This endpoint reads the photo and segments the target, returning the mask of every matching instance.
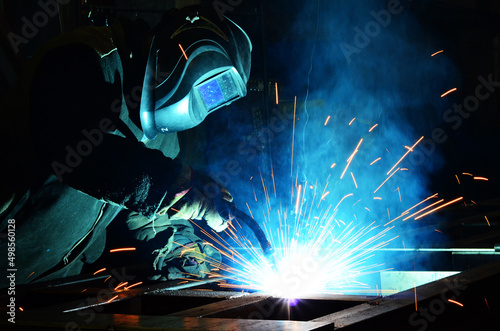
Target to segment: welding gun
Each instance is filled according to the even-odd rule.
[[[264,256],[273,267],[276,268],[276,259],[274,250],[271,244],[267,238],[264,232],[256,221],[245,213],[240,210],[236,208],[234,204],[229,204],[231,205],[226,205],[225,213],[229,214],[229,216],[246,225],[250,228],[256,237],[260,245],[263,252]]]

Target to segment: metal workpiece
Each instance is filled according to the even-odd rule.
[[[96,287],[96,282],[104,284],[101,278],[78,282],[73,281],[61,286],[40,287],[24,292],[20,291],[17,299],[21,307],[24,302],[38,302],[35,306],[26,306],[22,312],[18,312],[15,325],[8,324],[12,330],[64,330],[70,328],[85,330],[105,329],[116,330],[155,330],[159,328],[167,330],[229,330],[240,329],[285,330],[380,330],[390,328],[405,330],[417,329],[425,325],[428,330],[442,330],[445,324],[455,325],[457,330],[463,330],[462,326],[483,325],[496,321],[497,317],[492,313],[500,301],[498,294],[500,290],[497,285],[500,281],[500,262],[493,262],[390,295],[384,296],[328,294],[306,296],[296,299],[277,298],[267,294],[230,291],[220,288],[217,283],[221,279],[209,279],[178,284],[179,280],[153,284],[141,284],[133,288],[111,291],[104,286]],[[397,272],[401,278],[405,272]]]

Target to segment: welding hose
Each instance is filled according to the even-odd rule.
[[[233,206],[230,212],[233,217],[237,220],[247,225],[253,232],[259,242],[265,257],[269,257],[269,256],[273,255],[274,251],[271,244],[268,240],[264,232],[259,225],[254,219],[238,209]]]

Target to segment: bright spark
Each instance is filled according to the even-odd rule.
[[[284,193],[290,197],[283,198],[275,192],[280,186],[271,163],[271,174],[260,172],[261,186],[251,182],[255,206],[246,202],[249,215],[257,221],[274,249],[274,266],[270,264],[253,238],[247,239],[238,220],[231,221],[223,235],[213,231],[207,231],[196,222],[192,222],[207,238],[224,258],[222,264],[207,255],[203,257],[209,267],[208,278],[224,277],[219,287],[248,291],[263,291],[277,297],[293,299],[311,294],[330,293],[389,293],[385,290],[362,282],[364,276],[390,269],[382,263],[376,263],[371,260],[380,249],[390,244],[398,235],[389,235],[396,225],[388,225],[399,219],[420,218],[461,199],[445,202],[434,194],[408,208],[403,207],[400,188],[404,189],[401,177],[393,176],[406,168],[399,165],[416,147],[423,140],[423,136],[410,146],[406,146],[403,154],[385,175],[385,170],[379,175],[382,182],[375,190],[371,187],[365,192],[361,192],[365,185],[367,176],[374,177],[372,173],[377,167],[370,168],[370,173],[359,171],[358,167],[369,163],[364,158],[372,147],[375,136],[366,134],[366,143],[360,136],[356,146],[347,159],[344,168],[335,169],[335,162],[327,169],[329,162],[325,164],[319,163],[327,178],[314,178],[313,174],[302,174],[304,168],[294,158],[294,145],[297,110],[297,97],[294,97],[294,106],[290,169],[290,183]],[[376,194],[391,179],[398,184],[386,190],[391,194],[388,198],[382,195],[383,190]],[[198,281],[200,277],[186,273],[179,281]],[[396,199],[395,190],[399,195],[399,202],[388,208],[383,203]],[[339,184],[349,169],[350,176],[349,185]],[[328,116],[324,122],[325,127],[332,117]],[[375,124],[368,131],[372,132],[379,124]],[[405,202],[410,201],[411,196],[405,195]],[[415,286],[415,308],[417,308],[417,299]],[[378,156],[370,165],[380,161]],[[391,212],[398,217],[391,220]],[[341,155],[331,155],[337,160]],[[272,184],[274,195],[269,192]],[[371,224],[363,223],[369,218]],[[360,181],[359,187],[354,172]],[[351,179],[357,190],[353,190]],[[383,148],[374,152],[383,152]],[[355,116],[348,125],[355,121]]]
[[[187,62],[188,58],[181,44],[178,44],[181,50],[183,55]]]
[[[419,205],[432,198],[433,198],[437,197],[437,193],[433,195],[428,197],[410,208],[405,211],[399,216],[389,222],[383,225],[385,226],[406,215],[410,212],[409,211],[415,208]],[[416,214],[420,212],[424,210],[421,210],[414,214]],[[399,192],[399,187],[398,190]]]
[[[379,187],[377,187],[373,193],[376,193],[390,178],[401,168],[398,168],[386,178]]]
[[[125,251],[134,251],[137,249],[134,247],[130,247],[128,248],[123,248],[111,249],[110,252],[111,253]]]
[[[417,301],[416,284],[414,282],[414,293],[415,307],[415,311],[417,311],[418,310]]]
[[[369,130],[369,132],[373,132],[371,131],[376,128],[378,125],[379,124],[376,124],[372,126]]]
[[[331,117],[330,114],[326,119],[324,125],[326,126],[329,121]]]
[[[443,51],[445,50],[441,50],[436,52],[432,54],[431,53],[431,57],[433,57],[438,54],[441,53],[445,52]]]
[[[277,105],[279,104],[278,89],[278,84],[279,83],[275,82],[275,104]]]
[[[406,220],[411,218],[420,213],[444,201],[444,199],[442,199],[421,209],[407,217],[403,219],[403,221],[407,221]]]
[[[370,291],[370,285],[357,281],[358,277],[379,272],[383,264],[367,263],[379,248],[384,247],[397,237],[385,238],[392,227],[379,228],[374,222],[365,226],[356,225],[355,221],[345,222],[335,216],[346,199],[353,196],[353,193],[345,195],[335,203],[330,203],[334,197],[329,195],[330,191],[326,191],[328,180],[323,189],[318,189],[322,194],[317,194],[317,183],[309,190],[304,189],[311,184],[296,184],[293,204],[294,216],[289,219],[285,208],[274,209],[262,208],[265,220],[263,228],[276,251],[277,269],[273,269],[262,255],[260,248],[238,235],[239,231],[233,226],[229,226],[226,232],[237,245],[233,245],[215,233],[205,233],[220,247],[219,252],[235,266],[221,265],[226,281],[218,285],[225,288],[264,291],[278,297],[293,298],[320,293],[342,293],[348,288],[350,292],[363,291]],[[281,224],[271,232],[266,226],[272,217]],[[246,256],[233,246],[246,248],[250,256]],[[329,202],[320,207],[316,200]],[[214,277],[221,273],[211,272]],[[269,195],[264,195],[265,199],[269,199]],[[263,191],[267,187],[264,182]],[[378,291],[385,293],[383,289]]]
[[[140,281],[142,282],[138,282],[133,284],[126,287],[125,286],[125,290],[127,290],[131,288],[142,284],[144,282]]]
[[[299,207],[300,203],[300,199],[301,195],[302,185],[299,185],[297,189],[297,196],[295,210],[295,214],[298,214]]]
[[[434,212],[447,206],[463,199],[463,197],[459,197],[442,205],[427,212],[415,218],[415,220],[419,219],[429,214]]]
[[[113,301],[117,298],[118,298],[118,295],[113,296],[110,300],[109,298],[108,302],[107,300],[106,303],[109,303]]]
[[[106,268],[101,268],[103,269],[100,269],[94,272],[93,275],[97,275],[95,274],[102,272],[106,270]]]
[[[450,299],[447,300],[451,303],[453,303],[459,306],[463,307],[464,305],[461,303],[457,301]]]
[[[457,90],[457,88],[453,88],[449,90],[441,95],[441,97],[443,97]]]
[[[387,176],[404,158],[411,152],[413,152],[414,148],[423,140],[424,136],[422,136],[412,147],[407,150],[407,151],[396,163],[387,173]]]
[[[344,175],[351,163],[354,157],[359,150],[359,148],[362,142],[363,142],[363,138],[362,137],[358,143],[358,144],[353,152],[347,160],[347,164],[340,178],[341,179],[342,179]]]
[[[478,176],[472,178],[475,180],[489,181],[488,180],[488,178],[482,177],[476,177]]]
[[[122,282],[118,284],[114,289],[115,291],[121,288],[122,287],[123,287],[129,283],[127,282]]]
[[[355,187],[358,188],[358,186],[356,182],[355,178],[352,172],[351,171],[351,176],[353,180]]]

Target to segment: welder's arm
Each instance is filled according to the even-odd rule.
[[[122,89],[118,76],[113,84],[107,83],[104,79],[97,54],[89,47],[82,45],[73,45],[60,48],[48,54],[44,59],[34,77],[30,94],[31,116],[31,128],[35,150],[41,161],[39,170],[53,173],[61,180],[71,186],[89,195],[139,212],[147,217],[152,217],[168,197],[183,189],[176,186],[176,180],[183,167],[173,160],[166,157],[159,151],[146,148],[141,142],[115,134],[114,130],[120,130],[119,112],[116,111],[116,101],[121,101]]]

